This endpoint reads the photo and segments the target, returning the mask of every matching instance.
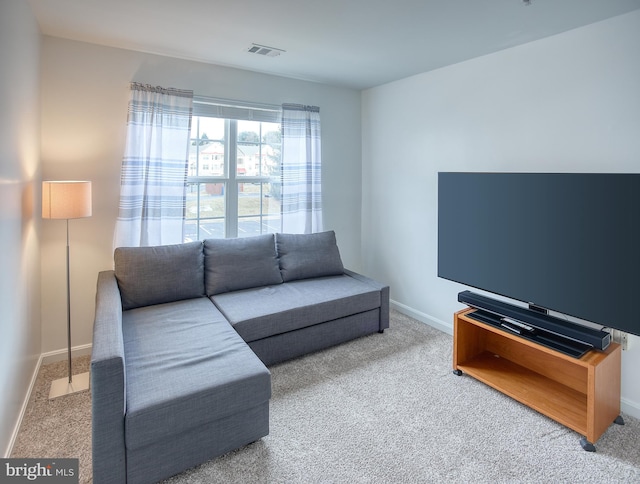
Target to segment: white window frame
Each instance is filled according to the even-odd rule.
[[[224,173],[220,176],[214,176],[192,175],[187,177],[187,184],[214,183],[220,183],[224,185],[225,203],[224,238],[237,237],[239,224],[238,187],[240,183],[269,183],[272,178],[265,173],[257,176],[237,175],[237,150],[238,121],[244,121],[281,122],[282,109],[278,106],[267,105],[200,97],[194,97],[193,108],[193,117],[209,117],[225,119]],[[195,218],[196,228],[196,237],[200,240],[200,216],[199,189],[198,191],[198,210]],[[259,213],[262,217],[262,203]]]

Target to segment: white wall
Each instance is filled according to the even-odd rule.
[[[42,145],[43,179],[88,179],[93,181],[93,217],[86,219],[71,220],[71,264],[73,347],[91,343],[94,309],[95,286],[98,271],[112,268],[112,241],[118,205],[120,169],[124,147],[130,81],[192,90],[200,95],[278,105],[289,102],[320,106],[322,125],[322,143],[325,229],[335,229],[345,265],[360,270],[361,133],[360,118],[361,100],[359,91],[294,80],[194,62],[48,37],[44,37],[42,68]],[[42,223],[42,348],[44,353],[66,348],[65,269],[65,221],[47,220]]]
[[[640,10],[631,13],[559,35],[368,90],[363,93],[363,212],[362,231],[364,272],[390,283],[392,299],[409,313],[447,331],[452,331],[452,313],[462,307],[457,301],[457,293],[464,287],[437,278],[437,171],[493,171],[640,172]],[[631,337],[629,350],[623,353],[622,409],[640,418],[640,388],[637,370],[640,366],[640,337]]]
[[[25,1],[2,1],[0,3],[0,134],[0,452],[7,455],[16,423],[40,354],[40,331],[39,254],[38,246],[40,209],[39,134],[39,72],[40,36],[36,21]]]

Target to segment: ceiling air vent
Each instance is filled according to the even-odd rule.
[[[274,57],[278,56],[285,51],[285,50],[253,43],[245,50],[250,53],[261,55],[269,57]]]

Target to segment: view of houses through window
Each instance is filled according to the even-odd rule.
[[[187,186],[185,233],[185,242],[210,238],[240,237],[279,232],[281,227],[280,204],[280,176],[281,130],[280,123],[272,122],[240,120],[201,116],[193,116],[191,132]]]

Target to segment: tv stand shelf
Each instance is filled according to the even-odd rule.
[[[623,423],[620,413],[620,384],[621,350],[619,344],[611,343],[605,351],[590,350],[580,358],[575,358],[467,316],[475,309],[465,309],[454,314],[453,372],[459,375],[463,372],[562,424],[584,436],[581,443],[585,450],[594,451],[594,444],[606,430],[612,422]]]

